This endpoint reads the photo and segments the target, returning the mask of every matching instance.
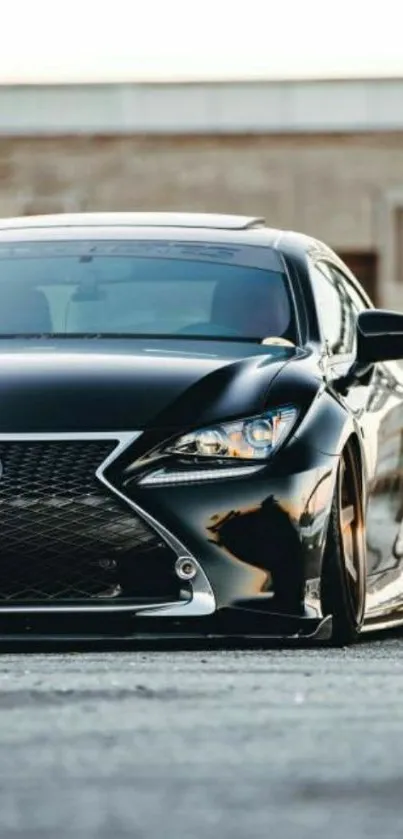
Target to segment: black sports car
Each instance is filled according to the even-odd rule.
[[[133,213],[68,215],[1,220],[0,228],[0,634],[9,637],[55,635],[144,637],[152,633],[219,636],[247,635],[351,642],[360,630],[403,622],[403,375],[395,359],[403,356],[403,315],[375,310],[356,279],[330,248],[308,236],[268,229],[262,219],[228,216]]]

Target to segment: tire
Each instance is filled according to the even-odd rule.
[[[321,581],[321,596],[323,615],[331,614],[333,618],[333,633],[330,645],[340,647],[353,643],[357,638],[364,619],[366,587],[366,545],[364,521],[360,487],[361,482],[357,462],[351,447],[349,445],[343,453],[339,466],[336,485],[329,522],[326,544],[323,557]]]

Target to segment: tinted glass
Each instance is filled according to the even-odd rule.
[[[357,330],[357,317],[360,312],[366,310],[368,306],[346,276],[334,266],[330,266],[330,271],[336,285],[340,292],[343,302],[345,343],[348,352],[356,352]]]
[[[0,334],[67,334],[191,335],[252,338],[277,336],[295,340],[294,320],[287,282],[278,255],[269,248],[221,246],[201,243],[141,242],[135,241],[100,241],[9,243],[0,244]]]
[[[351,302],[352,309],[356,317],[359,312],[367,310],[369,308],[368,304],[344,274],[336,268],[332,266],[330,271],[337,281],[341,281]]]
[[[348,354],[354,352],[356,329],[356,313],[351,299],[347,293],[345,280],[342,274],[323,263],[319,263],[311,268],[314,292],[323,335],[328,344],[331,351],[335,354]]]

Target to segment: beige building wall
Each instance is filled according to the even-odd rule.
[[[378,260],[378,302],[403,310],[403,131],[382,133],[326,134],[179,136],[132,136],[0,137],[0,215],[92,210],[172,209],[262,214],[271,226],[298,229],[321,238],[343,254],[376,255]]]

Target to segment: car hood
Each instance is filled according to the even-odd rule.
[[[260,345],[220,341],[159,340],[54,339],[3,340],[0,345],[0,433],[19,433],[141,430],[145,428],[185,427],[254,413],[263,408],[266,395],[273,380],[290,358],[300,352],[293,347]]]

